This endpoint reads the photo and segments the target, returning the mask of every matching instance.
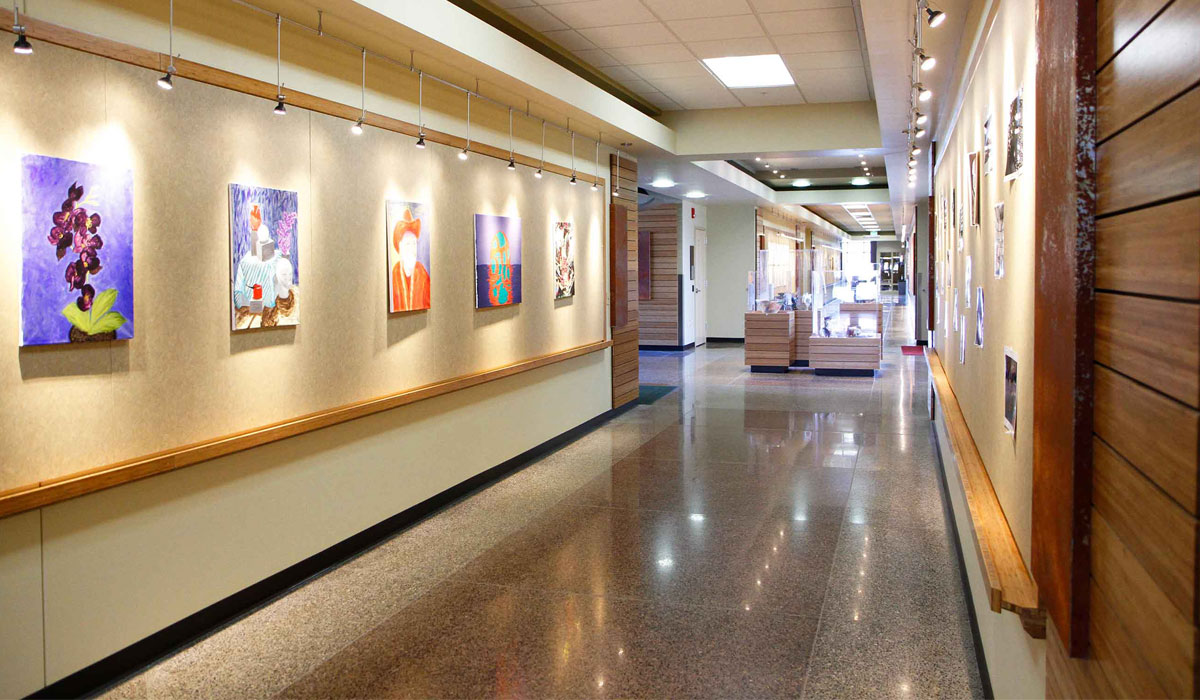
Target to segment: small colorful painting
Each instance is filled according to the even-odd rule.
[[[298,196],[296,192],[261,187],[231,184],[229,191],[230,200],[232,331],[256,328],[294,326],[299,322],[299,240]]]
[[[1023,88],[1018,88],[1015,95],[1010,104],[1009,113],[1005,176],[1006,180],[1018,177],[1023,169],[1023,137],[1024,133],[1023,124]]]
[[[131,170],[29,154],[22,159],[22,255],[21,342],[23,346],[131,339],[133,335],[133,197]]]
[[[389,305],[389,312],[394,313],[429,309],[431,304],[431,280],[430,273],[431,239],[427,207],[424,203],[397,201],[386,201],[386,223]]]
[[[555,298],[559,299],[573,296],[575,292],[575,266],[574,239],[571,222],[556,222],[554,233],[555,273]]]
[[[522,259],[521,218],[492,215],[475,214],[476,308],[487,308],[521,303]]]

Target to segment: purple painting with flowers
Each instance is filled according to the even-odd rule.
[[[133,338],[133,239],[132,176],[130,170],[38,155],[26,155],[22,161],[22,248],[23,252],[21,320],[23,346],[128,339]]]

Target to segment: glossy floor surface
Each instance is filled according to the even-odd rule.
[[[461,501],[109,691],[113,697],[737,697],[971,697],[982,693],[955,546],[950,536],[925,408],[926,369],[922,358],[901,355],[906,307],[888,310],[889,333],[883,368],[874,378],[822,378],[807,371],[754,376],[743,366],[741,346],[709,346],[683,354],[643,353],[642,382],[680,387],[655,403],[635,408],[517,473]]]

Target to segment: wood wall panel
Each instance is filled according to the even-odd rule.
[[[1196,128],[1197,116],[1200,112],[1200,89],[1194,89],[1098,146],[1097,152],[1097,215],[1108,214],[1200,191],[1200,129]]]
[[[1097,75],[1099,139],[1103,140],[1160,106],[1164,98],[1180,94],[1195,84],[1200,73],[1200,42],[1195,39],[1200,23],[1200,0],[1175,0]],[[1190,40],[1180,41],[1181,35],[1190,35]]]
[[[657,204],[639,208],[637,225],[639,233],[649,233],[651,240],[651,299],[640,301],[639,337],[641,345],[656,345],[677,346],[681,344],[679,321],[679,284],[678,269],[681,208],[678,204]]]
[[[1196,245],[1197,233],[1200,229],[1200,196],[1185,199],[1098,220],[1096,234],[1096,287],[1100,289],[1150,295],[1194,299],[1200,297],[1200,246]]]
[[[639,260],[637,242],[638,220],[636,183],[637,179],[637,162],[623,156],[619,160],[614,153],[609,162],[609,182],[619,185],[617,192],[611,199],[612,206],[625,209],[624,230],[619,230],[619,224],[614,226],[615,216],[610,221],[610,238],[623,237],[626,259],[625,289],[610,287],[610,295],[624,295],[626,302],[625,325],[612,327],[613,348],[612,353],[612,404],[615,408],[636,400],[639,394],[639,384],[638,339],[640,315],[637,286]]]
[[[1047,691],[1057,697],[1195,697],[1197,693],[1197,512],[1200,448],[1200,226],[1200,135],[1195,114],[1200,107],[1200,88],[1194,87],[1200,72],[1200,43],[1196,39],[1200,0],[1098,0],[1098,133],[1111,136],[1098,147],[1097,269],[1094,418],[1094,482],[1091,523],[1091,610],[1087,658],[1067,658],[1062,641],[1051,634],[1047,652]]]
[[[1197,510],[1197,445],[1200,441],[1200,412],[1186,406],[1103,366],[1097,366],[1095,378],[1095,431],[1098,437],[1119,453],[1185,509],[1194,515]]]
[[[1096,294],[1096,361],[1174,398],[1195,407],[1200,406],[1200,307],[1196,304],[1102,292]]]

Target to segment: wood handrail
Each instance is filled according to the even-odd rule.
[[[390,394],[343,405],[248,430],[171,449],[0,492],[0,518],[39,508],[262,445],[292,437],[514,375],[606,349],[612,346],[612,341],[606,339],[487,370],[436,382]]]
[[[938,404],[941,410],[970,515],[975,548],[987,587],[989,608],[996,613],[1007,610],[1017,613],[1025,630],[1032,638],[1045,639],[1045,610],[1039,606],[1037,587],[1024,561],[975,443],[936,350],[926,347],[925,355]]]

